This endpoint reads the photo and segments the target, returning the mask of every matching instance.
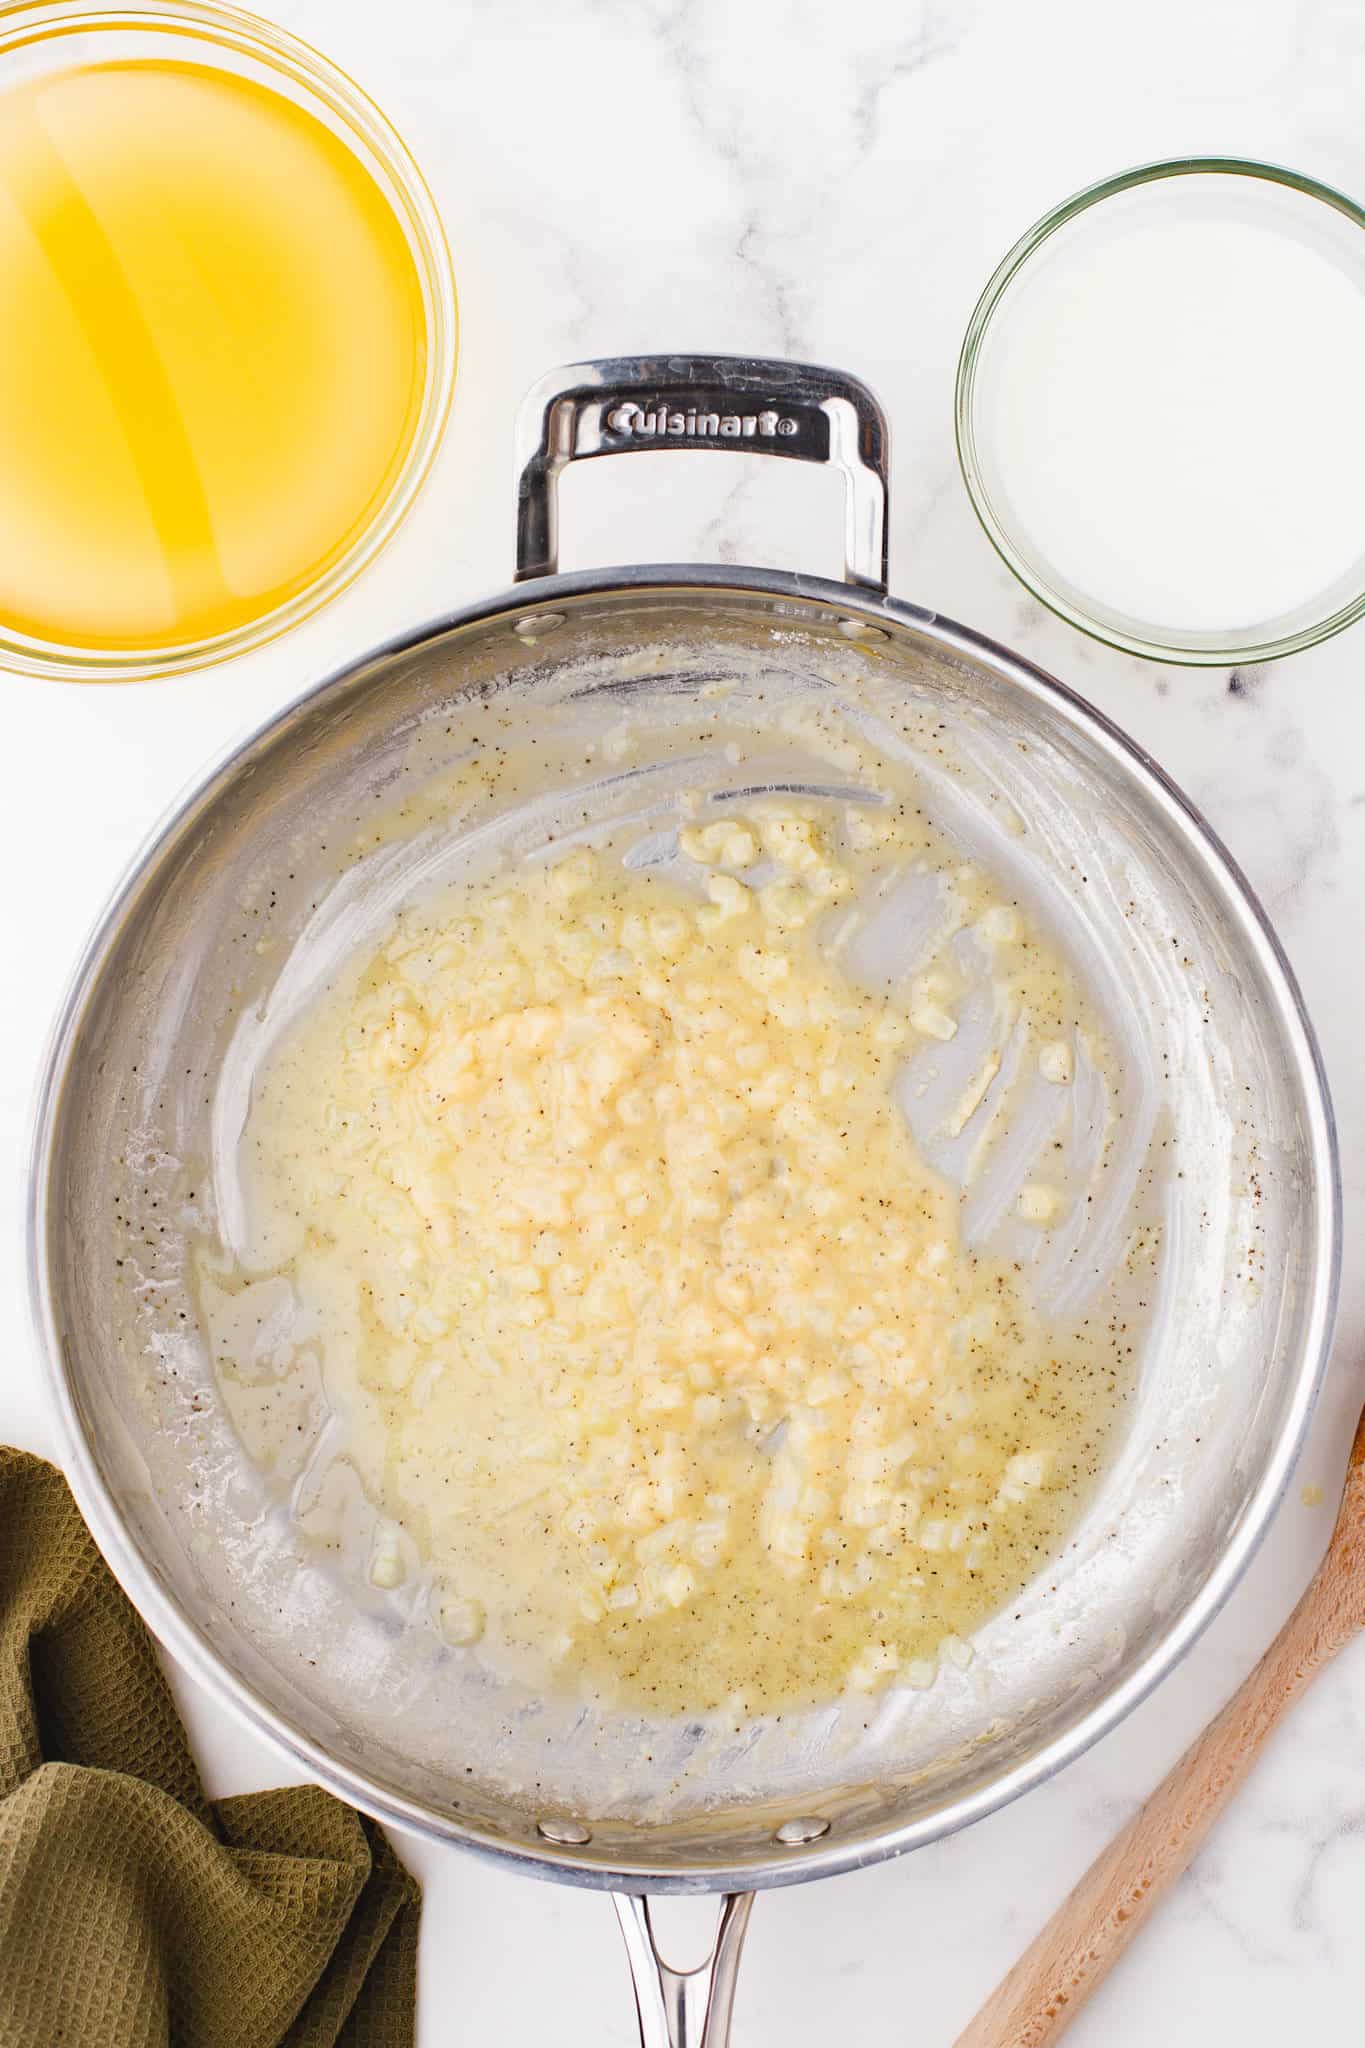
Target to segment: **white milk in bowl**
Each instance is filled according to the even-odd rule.
[[[1284,651],[1344,622],[1365,588],[1365,234],[1353,209],[1246,170],[1192,170],[1101,191],[1034,230],[993,280],[968,336],[958,394],[964,468],[982,519],[1008,560],[1045,601],[1104,636],[1141,651],[1205,661]]]

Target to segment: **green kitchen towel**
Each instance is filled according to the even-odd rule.
[[[414,2035],[419,1892],[377,1827],[316,1787],[292,1788],[208,1802],[147,1632],[104,1565],[59,1471],[36,1457],[0,1447],[0,2048],[410,2048]]]

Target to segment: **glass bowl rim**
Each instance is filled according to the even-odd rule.
[[[978,358],[995,314],[1009,286],[1052,235],[1099,202],[1148,184],[1185,175],[1227,175],[1263,181],[1328,205],[1359,229],[1365,230],[1365,209],[1343,192],[1307,174],[1272,162],[1234,156],[1204,155],[1158,159],[1106,177],[1078,190],[1042,216],[1013,244],[991,274],[976,303],[964,336],[955,377],[954,426],[959,468],[976,516],[990,543],[1014,575],[1047,609],[1090,637],[1129,654],[1178,666],[1223,667],[1271,661],[1316,645],[1365,617],[1365,589],[1320,619],[1274,639],[1232,645],[1195,647],[1124,632],[1084,611],[1046,581],[1026,560],[993,510],[982,476],[976,450],[974,410]]]
[[[426,326],[426,364],[416,425],[397,472],[365,525],[330,567],[287,600],[224,632],[164,647],[90,648],[18,633],[0,623],[0,664],[15,672],[83,682],[149,680],[211,666],[274,640],[314,614],[351,585],[388,544],[406,520],[432,469],[452,405],[458,347],[458,306],[449,246],[432,193],[408,147],[383,110],[344,69],[300,37],[253,13],[213,0],[125,0],[106,6],[86,0],[25,0],[25,4],[0,11],[0,63],[15,50],[50,44],[61,36],[119,31],[180,34],[210,62],[215,52],[236,53],[274,74],[328,114],[364,167],[381,172],[380,189],[402,232],[420,282]]]

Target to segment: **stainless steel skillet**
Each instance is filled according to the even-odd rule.
[[[1303,1433],[1329,1342],[1339,1254],[1338,1181],[1331,1113],[1312,1035],[1287,963],[1248,887],[1199,815],[1130,741],[1062,685],[990,641],[886,594],[886,428],[876,401],[851,378],[791,364],[683,356],[578,365],[537,388],[524,415],[516,587],[366,656],[293,703],[218,764],[163,824],[121,886],[80,962],[49,1051],[33,1145],[33,1296],[78,1498],[112,1566],[173,1655],[326,1784],[382,1819],[619,1897],[647,2043],[722,2042],[751,1892],[900,1854],[968,1823],[1059,1769],[1151,1689],[1216,1611],[1266,1529]],[[228,1228],[214,1166],[250,1083],[250,1054],[290,975],[306,984],[426,877],[459,872],[492,842],[514,855],[572,816],[666,831],[682,778],[708,802],[775,778],[839,801],[800,758],[736,760],[716,743],[714,706],[780,693],[829,705],[846,693],[900,734],[922,780],[925,808],[977,858],[1000,862],[1092,986],[1126,1058],[1127,1180],[1040,1284],[1059,1294],[1109,1285],[1141,1230],[1161,1247],[1134,1336],[1139,1377],[1122,1444],[1066,1555],[930,1689],[741,1727],[649,1723],[517,1694],[303,1544],[289,1514],[289,1475],[262,1473],[224,1411],[200,1329],[189,1254]],[[847,484],[846,582],[692,564],[556,575],[555,483],[570,460],[712,446],[836,465]],[[545,783],[518,813],[435,818],[376,854],[369,827],[471,750],[515,736],[544,745]],[[684,1980],[655,1954],[645,1896],[711,1890],[727,1898],[711,1962]],[[602,744],[627,714],[647,741],[617,772],[604,773]],[[998,1190],[972,1214],[981,1236],[1000,1228]],[[1029,1133],[1010,1156],[1027,1171]]]

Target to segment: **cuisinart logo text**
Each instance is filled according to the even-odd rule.
[[[799,421],[771,409],[745,414],[705,410],[670,411],[658,402],[649,410],[631,401],[624,401],[606,414],[606,425],[615,433],[628,438],[689,438],[709,440],[752,438],[788,438],[798,434]]]

